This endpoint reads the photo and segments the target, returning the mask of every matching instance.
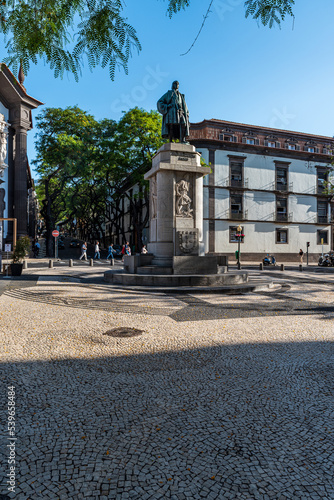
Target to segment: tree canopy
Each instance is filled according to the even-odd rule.
[[[91,69],[100,66],[109,68],[110,79],[114,80],[116,67],[122,66],[126,73],[129,59],[133,50],[141,51],[141,47],[135,28],[128,23],[123,11],[123,0],[47,0],[3,0],[0,4],[0,33],[4,34],[7,54],[5,61],[16,73],[20,62],[25,73],[29,70],[31,64],[35,64],[42,58],[54,71],[55,77],[62,76],[65,71],[72,73],[77,81],[83,64],[86,58]],[[271,27],[276,23],[280,24],[286,15],[293,15],[292,8],[295,0],[245,0],[246,17],[250,16]],[[190,0],[167,0],[167,12],[170,17],[190,5]]]
[[[70,223],[76,220],[81,234],[88,240],[104,233],[103,228],[105,223],[110,222],[117,223],[124,209],[121,199],[127,196],[129,204],[132,220],[140,239],[142,230],[147,221],[141,215],[142,206],[148,201],[148,187],[142,176],[150,167],[153,156],[163,143],[161,136],[161,115],[155,111],[148,112],[137,108],[132,109],[123,115],[119,122],[107,119],[99,121],[78,107],[70,107],[65,109],[57,108],[47,108],[37,118],[38,133],[36,142],[37,158],[34,163],[39,176],[37,191],[41,206],[41,214],[44,220],[47,234],[47,254],[52,256],[52,231],[60,220]],[[124,188],[126,181],[140,186],[139,196],[134,197],[129,196]]]

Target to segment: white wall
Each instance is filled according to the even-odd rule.
[[[317,172],[316,167],[328,167],[326,163],[314,163],[302,160],[252,154],[241,154],[233,151],[217,150],[215,154],[215,162],[214,173],[215,185],[222,189],[215,189],[215,251],[220,252],[233,253],[237,248],[237,243],[229,243],[229,227],[241,224],[244,228],[245,240],[241,247],[241,252],[254,253],[289,253],[296,254],[297,260],[300,247],[306,252],[306,243],[310,242],[309,252],[314,253],[321,252],[321,246],[317,242],[317,231],[321,229],[327,230],[329,244],[324,246],[324,251],[329,251],[331,239],[330,226],[323,227],[315,225],[317,218],[317,198],[309,195],[317,193]],[[229,190],[224,188],[229,177],[229,160],[228,155],[245,156],[244,167],[244,177],[248,182],[248,189],[267,191],[244,191],[244,210],[248,211],[248,221],[227,221],[230,206],[229,197]],[[275,162],[289,162],[288,172],[288,182],[293,184],[293,190],[296,194],[288,195],[288,212],[292,217],[291,224],[279,223],[275,222],[276,205],[275,186],[275,174],[276,166]],[[288,243],[276,243],[276,228],[288,229]],[[204,187],[204,218],[208,218],[208,189]],[[204,222],[205,243],[205,251],[208,252],[208,222]],[[199,149],[204,157],[208,161],[208,150]]]

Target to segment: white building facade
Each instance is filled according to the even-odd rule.
[[[280,260],[296,260],[301,248],[305,253],[309,242],[310,260],[316,260],[322,251],[327,252],[333,248],[333,208],[331,198],[327,193],[327,187],[333,178],[331,160],[332,138],[266,128],[217,120],[204,120],[203,122],[191,125],[190,141],[202,155],[203,159],[211,166],[212,173],[204,178],[204,218],[205,252],[211,254],[227,254],[232,257],[237,249],[236,228],[240,225],[245,235],[241,248],[242,260],[262,259],[265,254],[273,254]]]

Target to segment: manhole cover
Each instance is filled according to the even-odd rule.
[[[121,328],[116,328],[109,330],[102,335],[106,335],[114,337],[116,337],[127,338],[141,335],[144,331],[145,330],[134,329],[136,328],[119,327]]]

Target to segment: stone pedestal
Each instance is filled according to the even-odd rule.
[[[173,266],[173,256],[181,257],[198,256],[204,255],[203,231],[203,176],[210,174],[210,168],[200,166],[200,154],[196,152],[194,146],[175,143],[169,143],[162,146],[154,157],[151,170],[144,175],[150,182],[150,239],[147,250],[155,256],[152,264],[163,266]]]

